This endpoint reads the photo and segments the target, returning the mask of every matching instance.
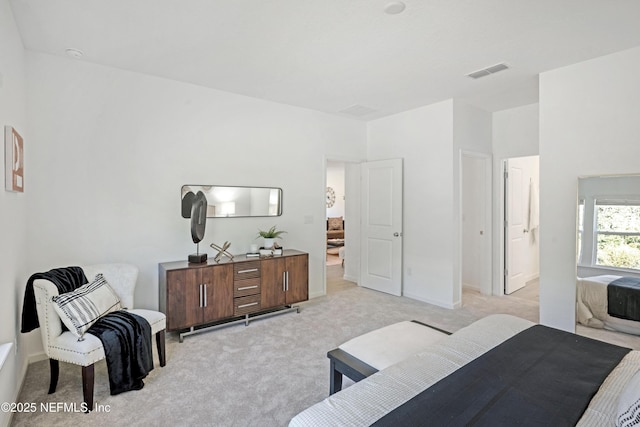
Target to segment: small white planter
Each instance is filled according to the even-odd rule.
[[[273,247],[275,242],[275,238],[264,238],[264,242],[263,246],[265,249],[269,249]]]

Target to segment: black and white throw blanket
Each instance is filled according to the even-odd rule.
[[[111,395],[115,395],[126,391],[141,389],[144,385],[142,380],[153,368],[151,328],[146,319],[123,310],[110,313],[98,320],[87,332],[97,336],[102,342],[104,349],[108,369]],[[54,269],[47,272],[33,274],[27,282],[23,304],[21,333],[27,333],[39,327],[33,282],[37,279],[46,279],[55,284],[60,294],[72,291],[88,282],[84,272],[81,267],[74,266]],[[67,330],[62,322],[63,330]]]
[[[536,325],[523,331],[467,364],[384,416],[372,425],[379,426],[487,426],[506,425],[543,426],[574,426],[580,418],[604,380],[630,349],[624,348],[540,325]]]
[[[608,284],[607,288],[607,294],[608,314],[613,317],[636,321],[640,321],[640,278],[632,277],[621,277]]]

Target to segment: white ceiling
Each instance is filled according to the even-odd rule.
[[[359,118],[368,120],[451,98],[463,99],[490,112],[538,101],[538,73],[640,45],[640,0],[404,0],[407,9],[397,16],[384,13],[385,0],[10,0],[25,47],[30,50],[65,56],[65,48],[77,48],[85,53],[81,60],[191,83],[217,89],[336,114],[354,105],[376,110]],[[508,64],[511,69],[477,80],[470,79],[466,74],[501,62]]]

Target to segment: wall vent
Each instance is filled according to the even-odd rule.
[[[500,63],[480,70],[475,71],[471,73],[467,74],[467,76],[476,79],[496,73],[510,68],[504,63]]]
[[[340,111],[338,112],[345,114],[352,115],[350,116],[362,117],[373,113],[377,111],[377,110],[364,106],[356,104]]]

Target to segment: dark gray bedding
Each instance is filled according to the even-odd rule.
[[[378,420],[374,426],[468,426],[505,426],[509,425],[542,426],[571,426],[575,425],[604,380],[630,349],[624,348],[540,325],[536,325],[523,331],[454,372]]]
[[[608,314],[614,317],[636,321],[640,321],[640,278],[632,277],[622,277],[611,282],[607,287],[607,292]]]

